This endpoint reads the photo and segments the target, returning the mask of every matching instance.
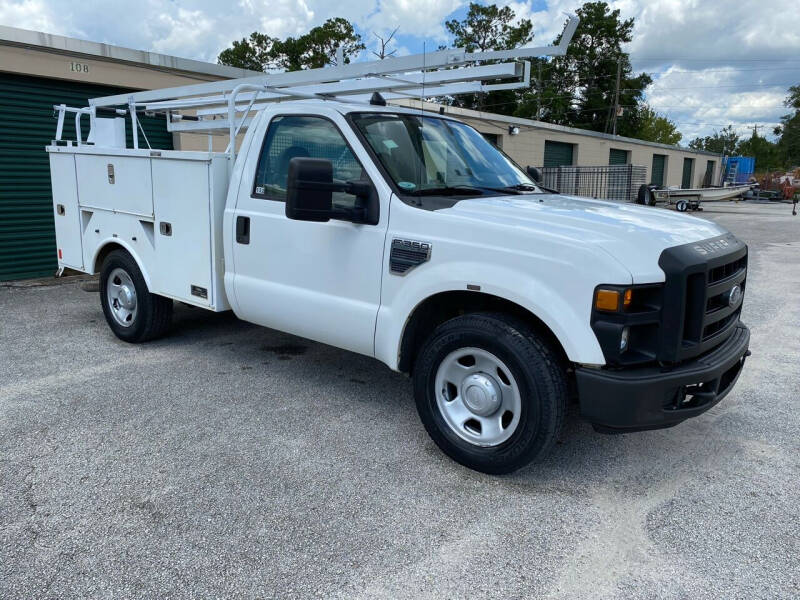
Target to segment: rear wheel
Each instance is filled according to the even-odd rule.
[[[553,350],[522,321],[501,314],[475,313],[455,318],[440,325],[423,345],[414,367],[414,383],[417,408],[426,430],[441,449],[456,461],[475,470],[495,474],[511,472],[545,454],[555,442],[562,426],[567,394],[566,375]]]
[[[103,262],[100,278],[100,293],[102,309],[109,326],[117,337],[125,341],[135,343],[147,341],[159,337],[165,333],[169,327],[172,315],[172,300],[150,293],[138,266],[130,254],[123,250],[115,250],[109,254]]]

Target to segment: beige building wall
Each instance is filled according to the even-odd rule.
[[[176,150],[197,151],[208,151],[209,147],[209,136],[210,138],[212,152],[223,152],[227,149],[228,141],[228,135],[216,135],[208,136],[207,134],[187,133],[173,133],[173,145]],[[244,137],[244,133],[237,136],[237,149],[239,148]]]
[[[128,64],[102,59],[56,53],[49,49],[29,48],[0,45],[0,71],[25,75],[130,88],[140,90],[171,87],[224,79],[214,75],[184,73]]]

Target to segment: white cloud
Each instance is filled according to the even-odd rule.
[[[364,34],[365,41],[372,37],[372,32],[385,33],[399,27],[399,34],[431,39],[432,44],[445,42],[447,38],[443,24],[447,16],[464,4],[466,0],[340,0],[334,3],[327,0],[240,0],[235,3],[212,0],[141,0],[134,2],[123,0],[85,0],[69,3],[58,0],[0,0],[0,24],[65,35],[203,60],[215,60],[217,54],[234,40],[258,31],[277,37],[297,36],[333,17],[344,17],[356,25]]]
[[[630,46],[631,53],[641,59],[662,59],[664,64],[685,63],[728,64],[732,61],[760,59],[776,60],[797,58],[800,47],[800,13],[796,0],[743,0],[739,2],[710,3],[693,0],[651,0],[640,2],[625,1],[615,2],[625,15],[636,17],[636,35]]]
[[[789,85],[800,83],[800,12],[796,0],[746,0],[711,3],[698,0],[610,0],[611,9],[620,9],[622,18],[634,18],[635,24],[633,40],[626,49],[630,53],[635,71],[649,71],[655,82],[648,90],[647,99],[654,107],[675,121],[687,141],[699,135],[706,135],[731,123],[741,132],[748,134],[754,124],[762,125],[768,134],[787,110],[781,105]],[[551,42],[563,26],[565,13],[574,13],[581,4],[581,0],[550,0],[544,9],[534,10],[532,0],[502,0],[503,4],[511,6],[517,13],[533,20],[537,45]]]
[[[359,23],[362,27],[379,33],[393,30],[396,26],[400,28],[399,33],[424,38],[428,38],[435,42],[445,42],[448,38],[444,25],[447,16],[465,4],[465,0],[439,0],[435,2],[428,0],[379,0],[374,11]]]
[[[769,134],[785,111],[782,102],[786,94],[784,86],[774,86],[767,82],[754,80],[749,71],[743,71],[737,67],[714,67],[692,70],[672,66],[662,73],[654,75],[654,83],[648,90],[648,100],[653,107],[677,122],[687,141],[699,135],[705,135],[714,130],[719,130],[732,123],[739,134],[748,135],[754,124],[763,125],[765,134]]]
[[[549,2],[544,10],[533,10],[530,0],[522,2],[506,0],[502,4],[509,5],[518,14],[525,14],[525,18],[530,18],[533,22],[536,46],[550,44],[562,31],[568,15],[573,14],[582,3],[571,0],[553,0]]]
[[[625,15],[635,17],[635,36],[629,47],[635,69],[653,73],[654,84],[648,89],[648,99],[653,106],[677,122],[687,140],[733,123],[739,133],[747,135],[754,125],[760,124],[767,135],[787,111],[782,105],[788,86],[800,82],[800,13],[794,0],[782,0],[727,2],[723,5],[689,0],[650,0],[644,3],[627,0],[614,3]]]
[[[247,34],[257,30],[274,37],[282,38],[301,35],[314,26],[324,21],[309,3],[303,0],[243,0],[240,4],[241,9],[239,13],[232,21],[243,27],[246,23]]]
[[[69,19],[60,18],[56,15],[51,2],[44,0],[22,0],[16,1],[0,0],[0,24],[55,34],[65,34],[76,30]]]
[[[731,122],[743,129],[756,123],[773,124],[787,111],[780,105],[789,85],[800,82],[800,14],[796,0],[746,0],[711,3],[698,0],[610,0],[610,4],[635,21],[634,39],[628,48],[636,70],[650,72],[655,80],[647,95],[653,106],[677,122],[687,140]],[[406,45],[409,37],[428,40],[432,48],[448,39],[443,23],[453,11],[465,7],[469,0],[247,0],[221,2],[217,0],[135,0],[0,0],[0,24],[65,35],[214,62],[219,51],[256,30],[278,37],[296,36],[334,16],[346,17],[360,29],[369,50],[376,44],[373,32],[385,35],[397,26]],[[533,19],[536,45],[549,44],[562,29],[566,13],[575,12],[583,0],[549,0],[545,6],[532,0],[498,0],[498,4],[509,5],[519,17]],[[397,54],[408,53],[407,46],[402,46]]]
[[[171,54],[177,51],[199,55],[203,53],[207,39],[214,29],[214,21],[202,12],[198,10],[192,11],[183,8],[179,8],[174,15],[168,14],[157,15],[156,22],[163,32],[159,38],[153,40],[152,47],[156,52]]]

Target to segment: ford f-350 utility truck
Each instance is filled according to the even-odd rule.
[[[249,84],[217,102],[228,102],[231,141],[246,121],[246,134],[223,153],[114,148],[109,134],[122,118],[102,119],[100,107],[125,103],[134,128],[137,109],[166,110],[170,124],[213,127],[220,118],[205,118],[195,95],[177,105],[178,92],[102,100],[85,110],[95,123],[94,144],[54,142],[50,148],[59,266],[100,274],[100,303],[111,330],[126,342],[144,342],[167,332],[174,300],[215,311],[232,310],[241,319],[377,358],[390,368],[412,375],[418,412],[428,433],[444,452],[467,467],[490,473],[511,472],[546,452],[558,438],[569,396],[576,394],[584,417],[602,431],[619,432],[667,427],[704,412],[732,390],[748,354],[749,331],[739,320],[747,272],[747,246],[715,223],[665,210],[561,195],[542,190],[533,178],[472,128],[446,115],[384,105],[376,94],[371,101],[340,101],[292,88],[290,101],[273,101],[275,86]],[[189,106],[195,118],[178,120],[170,111]]]

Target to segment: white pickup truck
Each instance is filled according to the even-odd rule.
[[[113,148],[60,142],[49,145],[59,265],[99,276],[102,309],[113,333],[126,342],[145,342],[168,332],[174,300],[215,311],[232,310],[241,319],[369,356],[413,377],[416,403],[424,427],[443,451],[467,467],[490,473],[511,472],[546,452],[558,438],[569,398],[577,396],[582,415],[601,431],[618,432],[667,427],[704,412],[732,390],[748,354],[749,331],[739,320],[747,270],[747,246],[715,223],[665,210],[551,194],[475,130],[450,116],[391,106],[310,99],[271,103],[253,114],[234,161],[229,153]]]

